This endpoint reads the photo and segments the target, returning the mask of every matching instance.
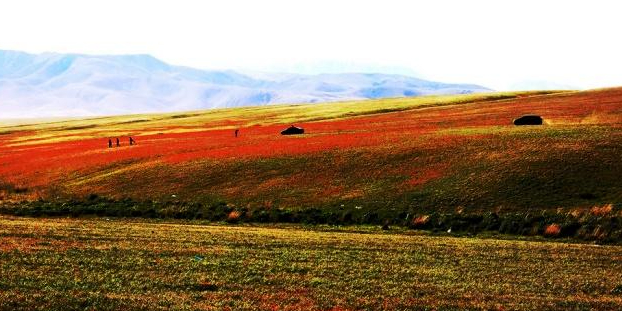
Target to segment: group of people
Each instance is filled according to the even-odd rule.
[[[108,148],[112,148],[113,146],[113,139],[109,137],[108,142]],[[131,146],[135,144],[136,142],[130,135],[129,140],[129,145]],[[116,147],[120,147],[120,140],[117,136],[115,139],[115,141]],[[239,133],[239,129],[235,129],[234,133],[235,137],[238,137]]]
[[[131,146],[135,144],[136,143],[135,141],[132,137],[128,137],[129,139],[129,145]],[[108,147],[111,148],[113,147],[113,139],[111,138],[109,138],[108,143]],[[240,130],[239,129],[235,129],[234,132],[234,136],[237,138],[239,135]],[[117,136],[117,138],[115,138],[116,143],[116,147],[120,147],[120,140]]]
[[[129,137],[129,145],[131,146],[135,144],[135,140],[131,137]],[[113,142],[112,138],[109,138],[108,143],[108,147],[111,148],[113,147]],[[116,147],[120,147],[120,140],[117,136],[117,138],[115,138],[116,142]]]
[[[134,139],[130,136],[129,139],[129,145],[131,146],[135,144],[136,143]],[[111,138],[109,138],[108,143],[108,147],[111,148],[113,147],[113,139]],[[235,129],[234,132],[234,136],[237,138],[239,135],[240,130],[239,129]],[[117,138],[115,138],[116,143],[116,147],[120,147],[120,140],[117,136]],[[292,126],[293,128],[293,125]]]

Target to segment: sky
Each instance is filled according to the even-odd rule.
[[[315,0],[282,1],[272,0],[252,1],[233,0],[221,1],[57,0],[53,1],[15,0],[0,3],[0,49],[17,50],[34,53],[47,52],[101,54],[150,54],[171,64],[210,69],[292,72],[312,74],[326,72],[378,72],[405,74],[443,82],[475,83],[499,90],[545,86],[549,88],[570,87],[582,89],[622,85],[622,39],[618,33],[622,28],[622,4],[618,1],[573,1],[532,0],[510,1],[460,0],[408,1],[386,0],[379,1]]]

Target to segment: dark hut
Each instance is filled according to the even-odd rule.
[[[513,120],[514,125],[520,126],[521,125],[541,125],[543,124],[543,120],[541,116],[535,115],[523,115],[523,116]]]
[[[281,130],[281,135],[293,135],[304,134],[304,129],[299,127],[297,127],[292,125],[288,128],[282,131]]]

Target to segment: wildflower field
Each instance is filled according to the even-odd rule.
[[[45,216],[93,214],[111,216],[205,219],[256,222],[352,223],[401,225],[430,230],[493,231],[543,236],[551,225],[560,225],[559,235],[613,241],[621,239],[622,162],[622,88],[578,92],[525,92],[403,98],[308,105],[280,105],[154,115],[138,115],[4,124],[0,129],[0,211],[5,214]],[[512,120],[524,114],[539,114],[545,119],[542,126],[513,126]],[[278,133],[291,124],[305,128],[305,135],[283,136]],[[108,148],[108,139],[119,137],[122,146]],[[138,142],[133,147],[127,144],[130,136]],[[593,213],[596,208],[607,212]]]
[[[3,215],[0,219],[0,310],[620,310],[622,306],[622,247],[535,241],[444,237],[408,234],[400,230],[386,231],[365,227],[230,226],[196,222],[150,222],[142,220],[124,220],[53,218],[17,218]]]

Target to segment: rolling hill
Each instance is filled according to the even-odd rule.
[[[583,234],[609,237],[622,234],[622,230],[608,227],[584,215],[618,215],[622,198],[622,184],[618,181],[622,171],[622,88],[586,91],[498,93],[390,99],[310,105],[279,105],[178,113],[119,116],[5,126],[0,129],[0,196],[4,212],[69,213],[75,206],[95,214],[221,219],[233,211],[252,221],[292,221],[380,223],[384,222],[413,224],[419,219],[437,219],[426,225],[441,228],[466,229],[471,221],[480,227],[514,233],[543,233],[547,223],[565,224],[574,235],[579,228],[587,228]],[[543,115],[545,125],[520,127],[512,125],[513,118],[528,113]],[[281,136],[278,132],[291,124],[306,128],[302,136]],[[120,137],[121,147],[108,148],[108,138]],[[128,146],[128,135],[138,142],[133,146]],[[239,137],[234,137],[234,129],[239,129]]]
[[[437,94],[459,94],[491,91],[483,87],[475,85],[438,83],[400,75],[350,73],[311,75],[281,74],[244,74],[229,70],[202,70],[170,65],[148,55],[92,55],[47,53],[34,55],[21,52],[0,50],[0,119],[65,116],[89,116],[155,112],[163,112],[287,103],[306,103]]]

